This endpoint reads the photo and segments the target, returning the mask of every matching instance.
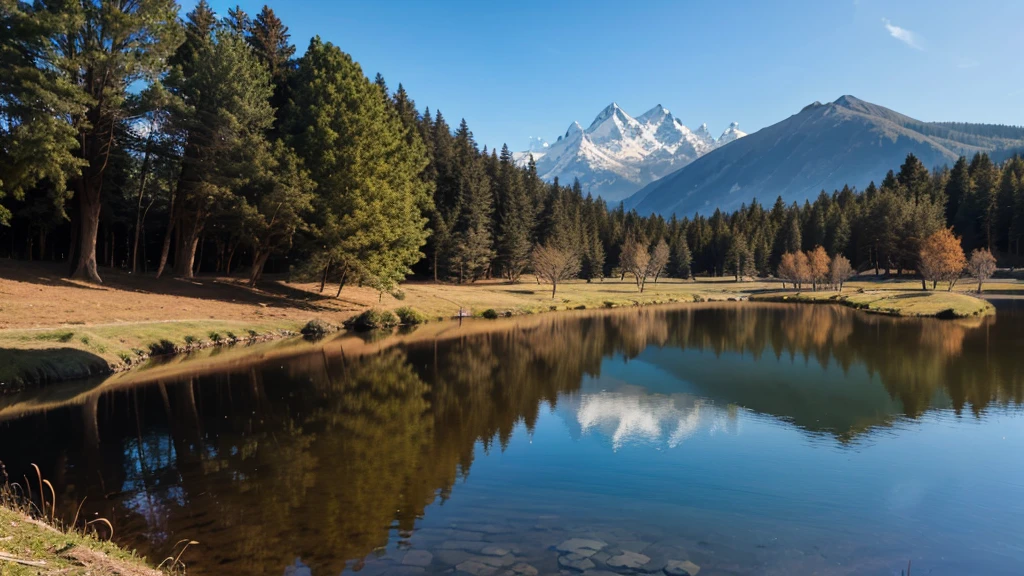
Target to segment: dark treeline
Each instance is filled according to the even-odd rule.
[[[292,273],[342,287],[353,282],[391,292],[409,273],[458,283],[499,276],[513,282],[534,269],[537,246],[569,256],[558,261],[557,281],[573,275],[589,280],[622,275],[637,266],[635,246],[647,245],[658,268],[650,276],[771,275],[785,253],[823,246],[830,255],[844,254],[858,269],[897,274],[916,269],[922,240],[943,227],[952,227],[966,249],[989,249],[1010,265],[1018,263],[1024,227],[1024,161],[1016,156],[999,165],[983,154],[931,171],[911,155],[901,168],[861,192],[847,187],[804,203],[763,205],[755,201],[735,212],[682,218],[638,215],[589,196],[578,183],[542,182],[531,159],[518,163],[508,148],[480,150],[466,121],[452,125],[439,110],[420,109],[400,83],[393,91],[379,73],[372,82],[346,52],[316,36],[300,58],[284,23],[266,6],[255,18],[236,8],[217,16],[204,0],[182,19],[173,0],[3,2],[0,86],[0,253],[15,258],[67,261],[71,276],[100,282],[102,266],[190,278],[200,272],[227,274],[244,270],[254,285],[265,270]],[[936,130],[961,130],[953,123],[936,126]]]

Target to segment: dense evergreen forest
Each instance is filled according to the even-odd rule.
[[[733,275],[737,277],[774,275],[785,254],[822,248],[831,256],[844,255],[857,270],[901,274],[919,269],[924,239],[950,227],[966,250],[989,249],[1007,266],[1019,263],[1024,225],[1024,160],[1015,156],[998,165],[983,153],[931,171],[913,156],[861,192],[845,187],[799,205],[751,203],[738,211],[678,219],[639,215],[590,196],[576,183],[542,182],[533,163],[518,166],[508,148],[480,150],[465,119],[453,126],[439,110],[420,109],[400,83],[392,90],[380,74],[372,81],[342,48],[314,37],[300,57],[285,26],[268,6],[253,17],[236,8],[217,16],[204,0],[182,19],[174,0],[0,0],[0,254],[11,258],[66,261],[72,277],[100,282],[104,267],[189,278],[201,273],[245,273],[254,285],[266,270],[338,285],[357,283],[392,292],[409,274],[457,283],[498,276],[513,282],[532,270],[553,283],[575,275],[588,281],[631,273],[639,250],[660,266],[651,276]],[[964,130],[950,123],[935,129]]]

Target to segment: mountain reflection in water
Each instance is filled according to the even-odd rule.
[[[548,315],[428,331],[368,342],[350,335],[297,349],[294,355],[231,363],[223,369],[191,372],[185,362],[176,373],[80,394],[53,404],[28,395],[6,398],[0,409],[0,456],[16,478],[37,462],[58,491],[58,506],[69,518],[86,495],[85,512],[110,518],[118,541],[153,558],[163,558],[180,538],[201,541],[189,567],[190,574],[280,573],[298,557],[318,575],[395,564],[410,546],[435,551],[427,571],[447,571],[439,552],[453,523],[497,517],[525,560],[542,569],[554,540],[606,522],[636,535],[673,534],[692,560],[738,566],[739,574],[764,565],[830,573],[861,563],[866,573],[884,573],[896,559],[946,547],[942,523],[931,522],[933,532],[917,536],[893,523],[893,538],[879,545],[873,525],[858,525],[855,511],[864,504],[833,486],[834,502],[776,531],[787,547],[760,547],[742,538],[775,519],[758,501],[731,492],[718,509],[685,493],[693,480],[646,449],[677,453],[711,435],[734,438],[714,449],[759,474],[774,474],[771,454],[751,453],[753,442],[771,442],[808,462],[823,456],[811,448],[825,438],[831,450],[846,450],[852,459],[876,434],[913,435],[905,424],[933,413],[945,427],[985,421],[989,410],[1006,416],[1019,431],[1024,388],[1021,315],[1010,310],[994,318],[954,321],[893,319],[830,306],[718,305],[676,309],[650,308],[570,315]],[[675,487],[666,497],[677,510],[674,524],[636,511],[659,503],[634,494],[657,479]],[[961,520],[980,532],[1003,529],[1000,514],[972,515]],[[546,474],[571,458],[579,458],[580,485],[568,486],[567,473]],[[996,573],[1008,558],[1024,560],[1020,548],[985,553]],[[772,502],[791,499],[795,511],[805,486],[779,486]],[[1002,487],[1001,499],[1024,501],[1019,479]],[[894,492],[885,484],[891,502],[912,502],[916,487]],[[631,462],[632,476],[616,475],[616,457]],[[828,548],[832,556],[805,558],[812,547]],[[582,501],[598,494],[604,503],[596,508]],[[716,480],[727,489],[731,473]],[[838,519],[850,525],[833,533]],[[808,476],[807,483],[833,481]]]

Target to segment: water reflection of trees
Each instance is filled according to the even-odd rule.
[[[411,529],[429,503],[447,498],[458,481],[469,473],[478,441],[488,449],[504,448],[519,423],[532,430],[545,403],[555,406],[560,394],[576,390],[586,375],[599,376],[602,361],[616,354],[632,359],[650,350],[679,348],[728,355],[801,359],[845,371],[862,366],[876,376],[909,417],[923,413],[938,394],[946,394],[956,409],[984,410],[991,402],[1022,402],[1023,361],[1015,351],[1018,328],[997,319],[970,323],[891,319],[828,306],[722,306],[679,310],[635,309],[603,315],[553,316],[495,331],[393,346],[360,356],[318,351],[220,374],[164,382],[103,394],[82,405],[15,421],[2,432],[38,441],[4,448],[9,469],[44,459],[70,516],[76,503],[88,494],[86,510],[113,518],[123,541],[157,557],[181,537],[201,540],[203,562],[189,570],[194,573],[262,573],[300,557],[320,570],[338,574],[345,560],[362,556],[387,543],[387,528]],[[758,383],[755,377],[747,385],[727,388],[725,401],[750,406]],[[765,411],[800,422],[784,402],[767,405]],[[683,362],[675,369],[684,378],[694,367]],[[845,424],[840,436],[859,427]]]

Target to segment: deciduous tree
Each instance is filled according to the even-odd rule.
[[[580,257],[575,250],[556,246],[550,243],[535,246],[532,252],[532,265],[535,273],[539,278],[552,284],[552,299],[556,296],[557,285],[561,282],[576,277],[580,270]]]
[[[808,278],[812,285],[812,289],[816,291],[820,285],[824,283],[829,277],[830,263],[830,259],[827,253],[823,247],[819,245],[806,254],[808,270]]]
[[[854,271],[848,259],[840,253],[832,258],[829,270],[829,279],[832,285],[841,293],[844,283],[854,275]]]
[[[972,253],[967,265],[968,270],[972,277],[978,281],[978,293],[983,292],[983,282],[989,279],[993,275],[996,270],[996,261],[993,255],[988,250],[982,249],[976,249]]]
[[[967,263],[959,238],[954,235],[951,229],[944,228],[926,238],[921,245],[918,266],[923,282],[932,282],[933,290],[939,281],[948,282],[948,290],[952,290],[955,283],[962,273]]]

